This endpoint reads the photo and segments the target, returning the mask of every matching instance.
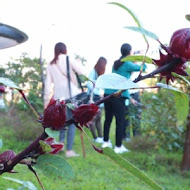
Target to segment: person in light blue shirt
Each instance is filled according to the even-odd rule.
[[[100,57],[97,62],[93,69],[90,73],[88,77],[91,81],[88,81],[87,85],[88,89],[88,93],[90,98],[90,102],[95,102],[101,99],[101,95],[102,96],[99,88],[93,88],[93,82],[95,83],[98,77],[103,74],[105,73],[106,66],[107,62],[106,58],[102,57]],[[102,112],[103,104],[100,104],[98,113],[93,120],[89,125],[90,130],[91,130],[94,141],[98,143],[103,143],[102,127],[101,120],[101,116]],[[96,131],[97,129],[97,133],[96,135]]]
[[[104,132],[104,143],[102,144],[102,148],[108,147],[112,148],[112,144],[109,139],[109,135],[110,127],[113,117],[114,116],[115,116],[116,122],[116,141],[114,151],[117,153],[122,153],[130,151],[122,144],[123,130],[124,130],[125,116],[125,101],[126,99],[130,99],[130,94],[128,90],[125,90],[121,95],[121,97],[112,97],[104,103],[105,111]],[[140,71],[141,68],[142,67],[130,61],[122,62],[121,63],[121,59],[131,54],[132,50],[132,48],[130,44],[126,43],[121,46],[121,57],[117,60],[114,63],[112,69],[112,73],[115,73],[125,77],[130,80],[131,74],[133,72]],[[105,89],[104,97],[105,95],[105,97],[119,90],[109,89]],[[147,65],[143,65],[143,70],[145,70]]]

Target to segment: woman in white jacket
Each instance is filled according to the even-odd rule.
[[[54,57],[52,61],[47,65],[46,74],[45,86],[44,103],[44,109],[46,108],[50,100],[51,92],[52,91],[51,87],[53,83],[54,87],[53,93],[54,99],[63,99],[65,100],[70,98],[80,93],[81,92],[78,86],[77,78],[75,72],[79,75],[83,74],[81,64],[77,62],[69,57],[69,61],[70,83],[70,88],[71,94],[70,94],[68,85],[67,68],[66,60],[67,58],[67,49],[65,44],[61,42],[60,42],[55,45],[54,52]],[[75,130],[75,126],[76,125],[72,124],[68,126],[67,135],[67,144],[66,157],[68,157],[79,156],[72,149],[74,140]],[[65,139],[65,131],[67,130],[60,130],[60,142],[64,143]],[[67,106],[66,111],[67,120],[68,119],[72,117],[72,112]]]

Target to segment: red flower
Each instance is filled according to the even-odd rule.
[[[159,67],[158,68],[168,64],[171,63],[172,63],[172,65],[160,73],[161,77],[160,78],[161,81],[164,76],[168,85],[169,80],[174,80],[174,77],[172,76],[172,72],[179,74],[179,75],[188,76],[188,75],[185,71],[186,67],[185,62],[188,62],[186,61],[190,60],[190,28],[183,28],[185,29],[176,30],[178,31],[174,32],[171,38],[169,47],[167,47],[161,44],[162,47],[165,51],[166,49],[167,54],[165,55],[160,52],[160,60],[154,60],[155,64]]]
[[[5,87],[0,85],[0,93],[5,93]]]
[[[65,102],[63,101],[55,100],[52,98],[49,104],[45,110],[44,112],[44,116],[42,120],[41,121],[44,127],[50,127],[55,130],[59,130],[64,127],[64,126],[66,119],[65,106]]]
[[[99,108],[97,105],[93,104],[84,104],[80,106],[75,110],[73,112],[73,116],[76,122],[78,122],[81,126],[85,125],[86,126],[88,122],[92,121],[92,120],[97,113]]]
[[[190,60],[190,28],[183,28],[185,29],[180,29],[173,33],[172,37],[171,38],[169,47],[171,51],[174,56],[179,57],[182,59],[184,59],[184,63],[185,62],[188,60]]]

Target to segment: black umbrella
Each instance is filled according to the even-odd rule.
[[[5,24],[0,23],[0,49],[8,48],[19,44],[25,42],[28,38],[28,36],[24,33],[16,28],[13,27]]]

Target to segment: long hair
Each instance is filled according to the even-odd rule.
[[[114,62],[114,69],[116,70],[120,69],[118,68],[125,62],[121,62],[121,59],[129,55],[130,55],[130,54],[132,48],[130,44],[126,43],[122,45],[120,50],[121,52],[121,57],[117,60]]]
[[[57,58],[58,60],[58,56],[61,54],[66,54],[67,53],[67,49],[65,44],[61,42],[60,42],[56,44],[54,48],[54,57],[52,61],[51,60],[50,64],[56,64]]]
[[[95,66],[94,67],[94,68],[96,71],[98,75],[99,76],[105,73],[105,67],[107,63],[107,59],[103,57],[100,57],[97,62]]]

